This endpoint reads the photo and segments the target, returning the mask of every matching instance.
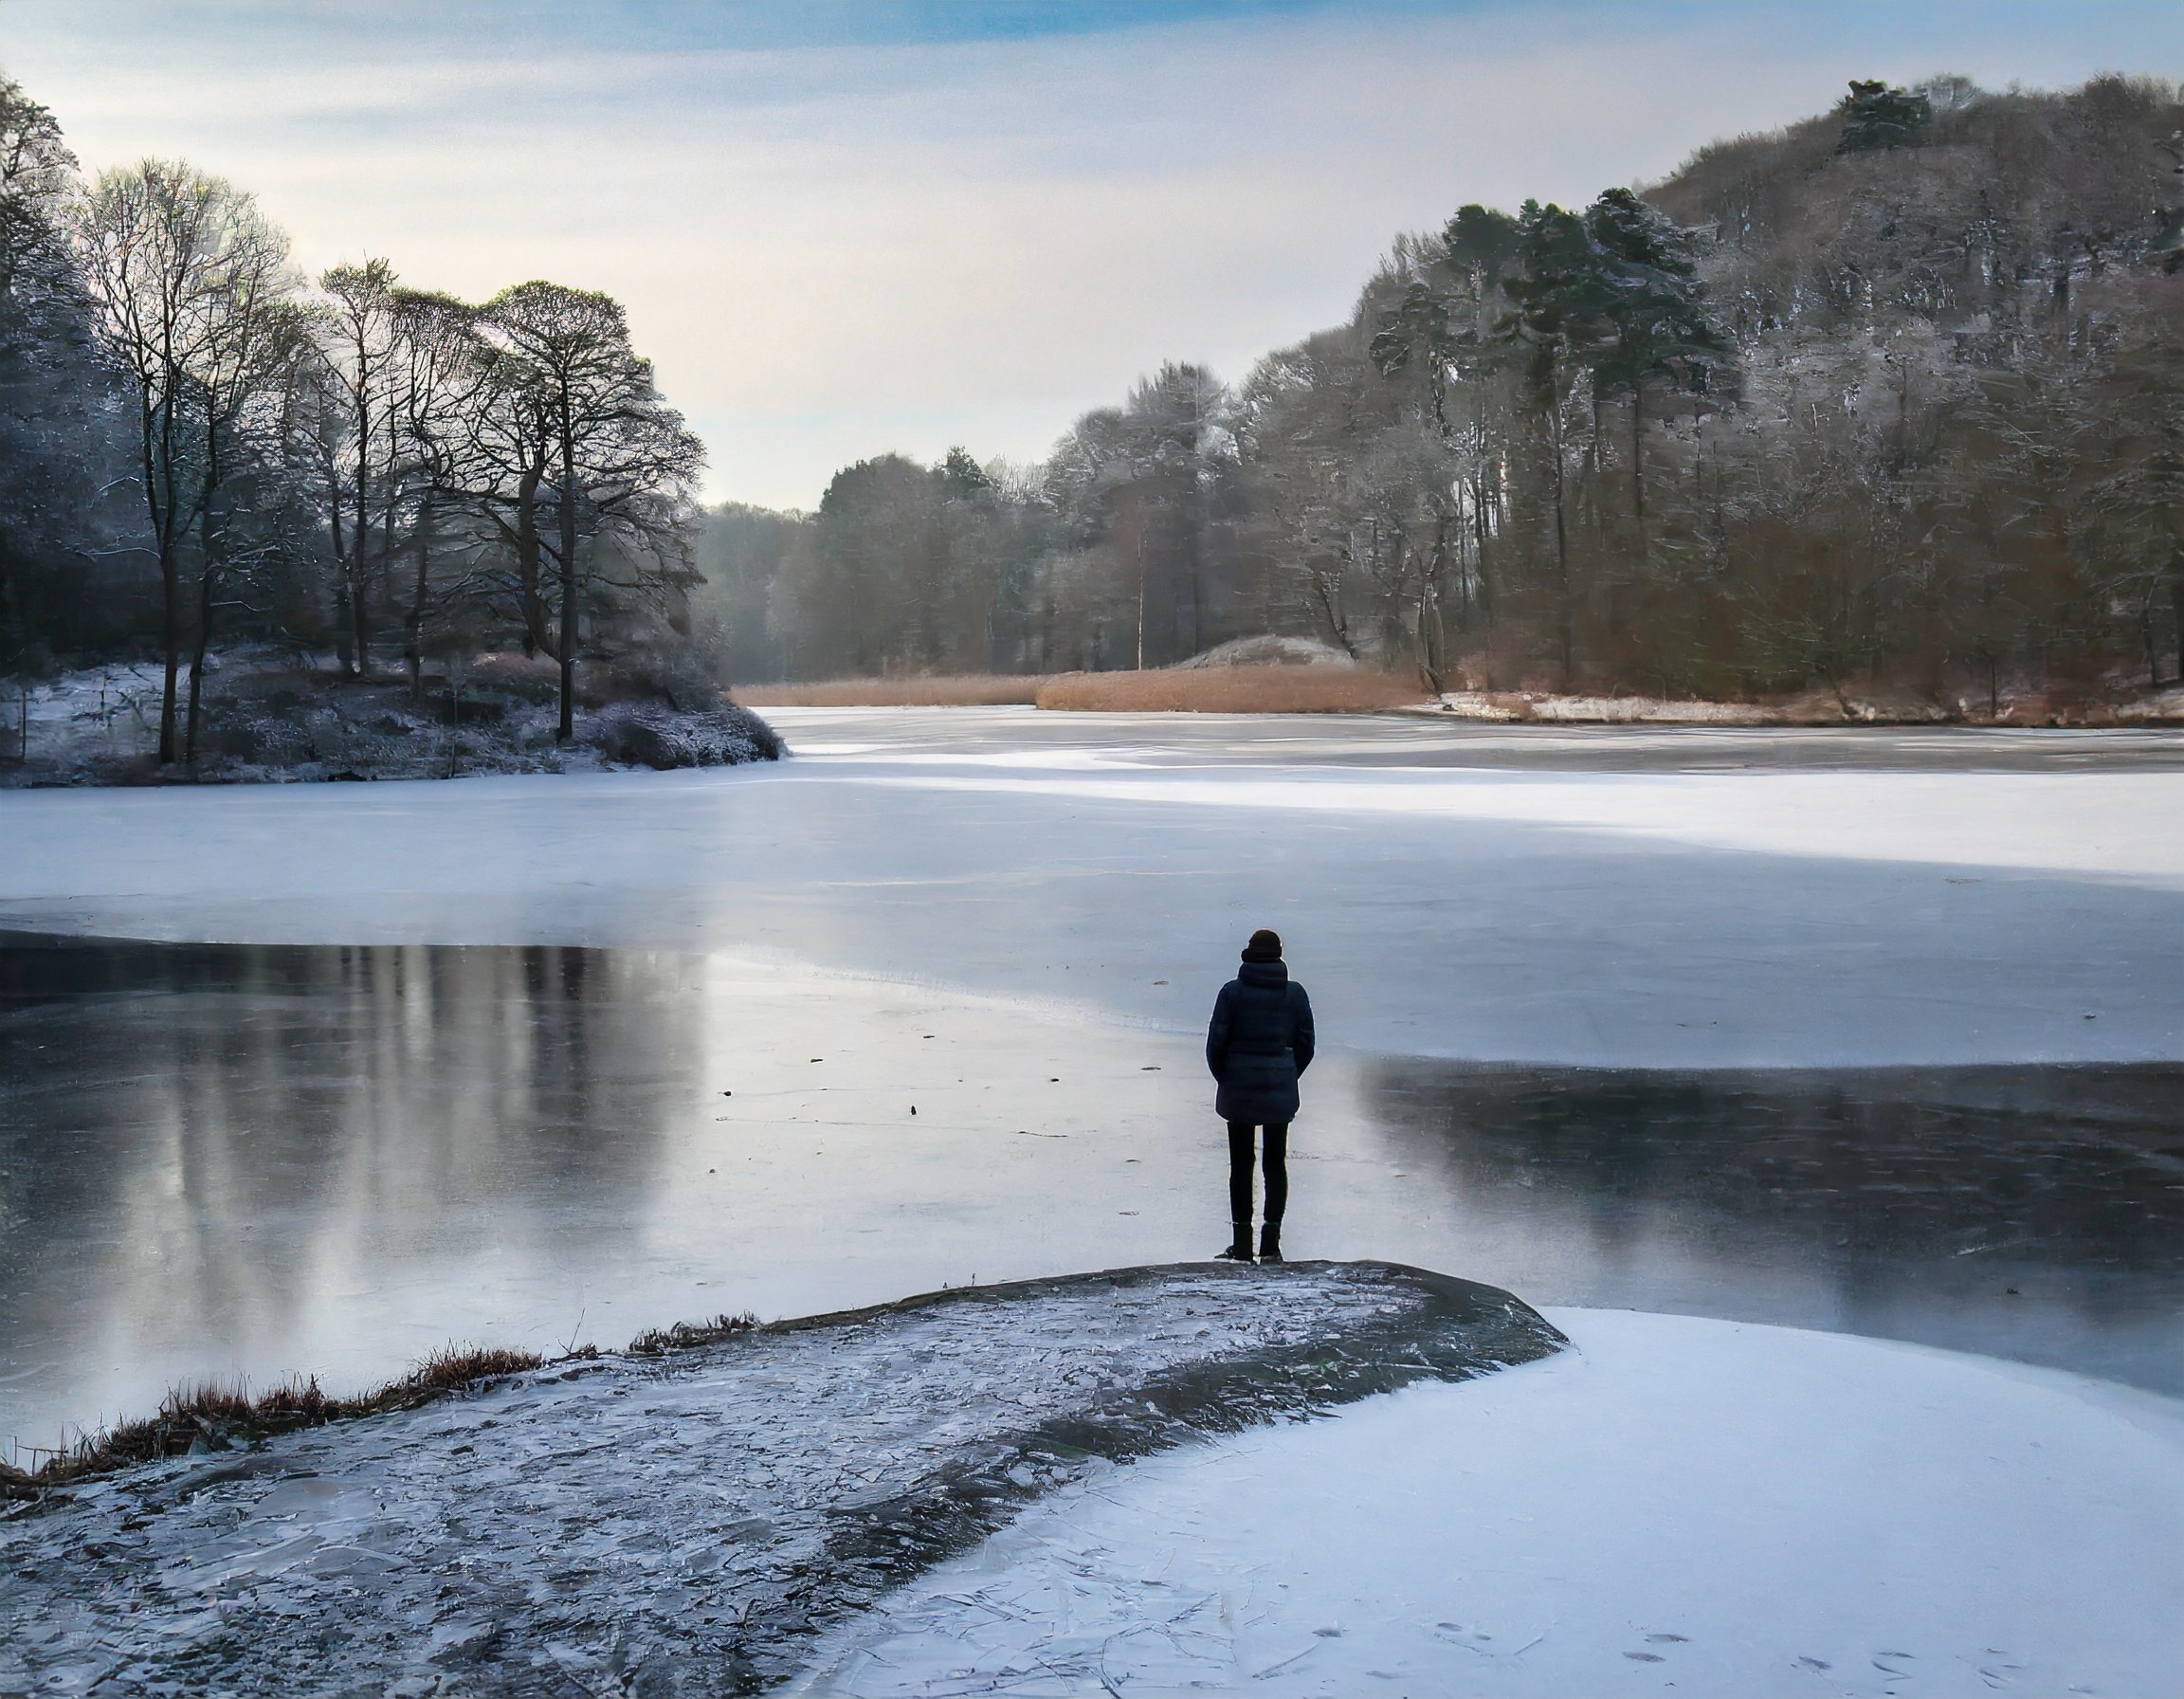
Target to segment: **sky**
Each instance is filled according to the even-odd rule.
[[[959,442],[981,459],[1038,460],[1083,410],[1114,402],[1165,359],[1195,359],[1234,379],[1267,351],[1339,320],[1397,232],[1436,228],[1465,201],[1585,200],[1606,186],[1660,178],[1709,139],[1779,126],[1830,106],[1852,76],[1905,82],[1950,70],[1990,85],[2067,86],[2106,69],[2184,78],[2184,5],[2175,0],[1764,6],[1708,0],[0,0],[0,68],[56,112],[88,172],[152,155],[184,157],[255,192],[308,273],[368,254],[388,257],[407,282],[479,299],[535,276],[611,292],[628,306],[636,341],[710,449],[707,498],[810,508],[838,467],[892,449],[933,459]]]

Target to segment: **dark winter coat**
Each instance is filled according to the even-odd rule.
[[[1208,1032],[1206,1061],[1218,1086],[1216,1111],[1223,1120],[1263,1125],[1288,1124],[1300,1110],[1298,1081],[1314,1056],[1315,1037],[1312,1010],[1304,988],[1289,981],[1283,962],[1243,962],[1236,978],[1221,988]]]

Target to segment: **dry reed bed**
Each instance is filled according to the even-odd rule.
[[[1326,713],[1369,712],[1418,705],[1430,700],[1429,692],[1414,678],[1364,667],[1270,665],[1199,668],[1069,673],[1044,681],[1035,697],[1039,708],[1069,711],[1253,713]]]
[[[971,675],[837,680],[804,684],[780,684],[736,686],[731,693],[737,704],[755,708],[789,706],[890,706],[1031,705],[1044,678],[1034,675]]]
[[[125,1421],[82,1437],[29,1471],[0,1462],[0,1499],[34,1497],[46,1488],[204,1449],[216,1450],[337,1421],[419,1407],[439,1398],[546,1366],[549,1359],[526,1350],[450,1346],[428,1356],[406,1376],[363,1395],[345,1398],[327,1395],[313,1376],[252,1395],[246,1387],[205,1382],[173,1388],[154,1416]],[[722,1314],[705,1323],[646,1330],[627,1347],[627,1355],[648,1358],[708,1344],[756,1327],[755,1316]],[[555,1363],[597,1359],[599,1351],[589,1344],[550,1360]]]
[[[1064,711],[1185,711],[1227,713],[1366,712],[1418,705],[1430,698],[1412,679],[1364,667],[1275,665],[1027,675],[884,678],[741,686],[732,692],[737,703],[756,708],[786,706],[923,706],[1027,705]]]

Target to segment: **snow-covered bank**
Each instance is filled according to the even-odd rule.
[[[1497,722],[1543,722],[1580,724],[1838,725],[1847,722],[1916,725],[1976,722],[1988,725],[2104,726],[2125,723],[2184,723],[2184,688],[2150,689],[2140,685],[2119,688],[2102,700],[2056,702],[2043,693],[2027,693],[2010,701],[1990,718],[1985,703],[1964,696],[1948,703],[1904,690],[1840,698],[1830,691],[1766,701],[1728,702],[1625,695],[1601,697],[1534,691],[1450,690],[1416,711]]]
[[[1386,1264],[1141,1270],[935,1295],[868,1312],[765,1328],[657,1361],[608,1359],[540,1371],[482,1396],[284,1436],[240,1452],[182,1460],[74,1489],[0,1522],[0,1694],[141,1693],[745,1692],[792,1673],[809,1655],[812,1636],[1060,1486],[1116,1478],[1118,1467],[1167,1448],[1432,1378],[1465,1379],[1556,1351],[1561,1336],[1507,1292]]]
[[[209,688],[194,764],[163,768],[157,762],[161,680],[147,667],[115,665],[65,674],[21,692],[11,703],[12,723],[0,732],[0,788],[442,779],[469,775],[597,773],[616,765],[665,770],[778,759],[784,749],[770,726],[749,709],[725,703],[701,678],[674,700],[652,691],[586,694],[571,742],[559,741],[553,666],[494,656],[450,695],[444,677],[422,694],[397,676],[353,679],[270,649],[249,648],[209,658]],[[608,684],[585,673],[585,686]]]
[[[2171,1693],[2184,1673],[2184,1404],[2095,1381],[1935,1351],[1791,1330],[1622,1312],[1552,1310],[1576,1348],[1465,1388],[1415,1387],[1312,1426],[1262,1432],[1150,1460],[1122,1479],[1064,1490],[974,1551],[912,1582],[830,1645],[807,1690],[859,1695],[1169,1693],[1566,1695],[1668,1691],[1739,1699],[1757,1694]]]

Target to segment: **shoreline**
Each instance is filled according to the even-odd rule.
[[[64,1448],[18,1447],[48,1460],[30,1471],[0,1461],[0,1502],[40,1499],[50,1492],[150,1464],[257,1447],[293,1434],[417,1409],[444,1398],[482,1392],[534,1373],[578,1364],[639,1361],[717,1347],[749,1336],[782,1337],[861,1326],[966,1301],[1002,1304],[1080,1287],[1151,1285],[1173,1273],[1226,1275],[1227,1265],[1181,1262],[940,1288],[846,1309],[762,1322],[748,1312],[646,1328],[618,1351],[588,1344],[552,1356],[519,1348],[451,1344],[427,1356],[401,1376],[355,1395],[327,1395],[314,1376],[293,1375],[254,1395],[244,1385],[207,1380],[176,1385],[151,1416],[119,1419]],[[1300,1262],[1268,1266],[1303,1270],[1370,1270],[1416,1284],[1439,1306],[1461,1309],[1477,1302],[1472,1283],[1399,1264]]]
[[[1400,677],[1363,667],[1273,665],[1024,675],[879,678],[757,685],[737,687],[735,700],[751,708],[1032,707],[1058,714],[1104,713],[1399,715],[1507,725],[1883,728],[2067,729],[2184,727],[2184,686],[2074,693],[2028,692],[1989,715],[1966,699],[1937,700],[1892,688],[1837,695],[1824,692],[1745,701],[1667,698],[1627,692],[1459,689],[1434,693]]]
[[[1501,1289],[1392,1263],[1295,1263],[1277,1267],[1167,1264],[937,1292],[712,1337],[691,1329],[686,1348],[549,1365],[457,1397],[74,1484],[0,1516],[0,1553],[13,1578],[0,1613],[0,1690],[77,1690],[103,1682],[287,1693],[409,1690],[465,1668],[484,1690],[504,1690],[562,1661],[563,1648],[624,1671],[706,1670],[711,1690],[752,1691],[793,1675],[821,1633],[852,1620],[901,1581],[969,1550],[1043,1496],[1192,1443],[1307,1418],[1418,1381],[1466,1381],[1563,1350],[1567,1339],[1527,1305]]]

